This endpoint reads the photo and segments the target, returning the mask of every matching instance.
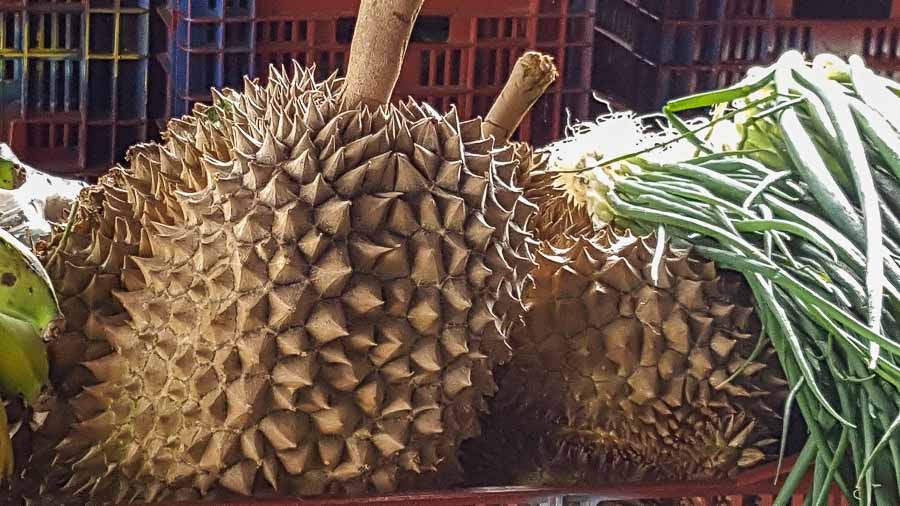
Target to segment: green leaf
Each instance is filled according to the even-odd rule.
[[[55,293],[48,275],[39,261],[31,251],[5,230],[0,229],[0,312],[31,324],[39,335],[43,333],[52,321],[57,319],[60,313]]]
[[[0,393],[7,395],[21,395],[27,400],[34,400],[49,378],[47,352],[42,336],[50,324],[58,318],[60,313],[55,293],[48,275],[32,252],[7,232],[0,228]]]
[[[14,190],[17,186],[18,170],[15,164],[11,161],[0,158],[0,189],[7,190]]]
[[[4,314],[0,314],[0,391],[6,395],[21,395],[28,401],[33,401],[40,393],[49,376],[49,368],[46,347],[42,339],[33,326],[27,322]]]
[[[7,416],[5,407],[0,401],[0,484],[4,479],[8,479],[12,474],[14,470],[14,457],[11,439],[10,438]]]

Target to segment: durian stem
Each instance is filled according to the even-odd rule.
[[[362,0],[351,46],[348,69],[343,92],[344,104],[350,108],[366,105],[372,108],[388,104],[399,76],[411,32],[424,0]]]
[[[507,82],[486,117],[482,127],[483,134],[487,137],[492,135],[498,147],[506,144],[525,116],[558,76],[552,57],[536,52],[531,51],[526,53],[517,61]]]

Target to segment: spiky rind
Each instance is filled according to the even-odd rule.
[[[517,183],[523,188],[526,199],[537,207],[538,211],[532,217],[529,227],[537,240],[553,244],[560,242],[564,244],[568,237],[575,237],[592,234],[594,230],[587,208],[574,202],[570,196],[556,182],[557,176],[548,170],[548,153],[536,151],[527,143],[517,143],[512,145],[515,151]]]
[[[246,80],[244,92],[214,92],[213,106],[197,105],[191,115],[170,121],[164,144],[135,145],[129,152],[130,168],[115,168],[87,193],[70,237],[57,236],[49,249],[63,246],[49,266],[69,321],[66,334],[51,344],[58,398],[43,426],[34,428],[35,452],[25,473],[40,482],[42,498],[58,492],[97,503],[243,495],[356,494],[449,483],[461,476],[455,450],[461,441],[479,434],[478,417],[495,388],[491,367],[509,357],[508,332],[522,311],[520,296],[534,264],[525,224],[534,209],[499,168],[513,159],[511,149],[496,151],[481,137],[479,121],[460,123],[455,111],[442,115],[412,102],[374,110],[342,109],[339,78],[316,83],[311,71],[295,65],[293,74],[273,68],[265,88]]]
[[[513,329],[514,358],[504,369],[483,436],[466,445],[471,474],[479,484],[517,483],[566,485],[636,481],[722,478],[761,461],[776,449],[771,446],[780,433],[779,406],[785,396],[785,384],[773,350],[767,346],[753,361],[746,363],[757,343],[759,329],[742,280],[684,252],[665,251],[657,286],[651,282],[650,267],[656,241],[647,238],[617,237],[607,229],[591,237],[570,238],[555,246],[543,242],[537,254],[539,267],[534,271],[535,286],[526,293],[525,324]],[[723,381],[744,367],[729,384]]]

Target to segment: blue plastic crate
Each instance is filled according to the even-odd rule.
[[[24,58],[18,57],[4,57],[0,59],[0,118],[17,116],[21,114],[22,104],[24,69]]]
[[[164,8],[193,21],[212,20],[217,20],[225,18],[251,18],[255,16],[255,0],[167,0]]]
[[[169,24],[167,33],[169,37],[167,59],[168,65],[168,112],[172,117],[187,114],[194,103],[209,100],[211,87],[239,86],[244,75],[254,75],[254,57],[256,38],[254,30],[255,0],[169,0],[163,17]]]

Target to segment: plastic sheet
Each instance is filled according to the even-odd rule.
[[[70,180],[50,175],[23,164],[6,144],[0,143],[0,163],[10,162],[14,164],[19,172],[17,179],[18,186],[12,190],[0,190],[0,226],[28,246],[32,246],[36,241],[49,235],[53,227],[62,225],[66,218],[66,212],[86,184],[81,181]]]

